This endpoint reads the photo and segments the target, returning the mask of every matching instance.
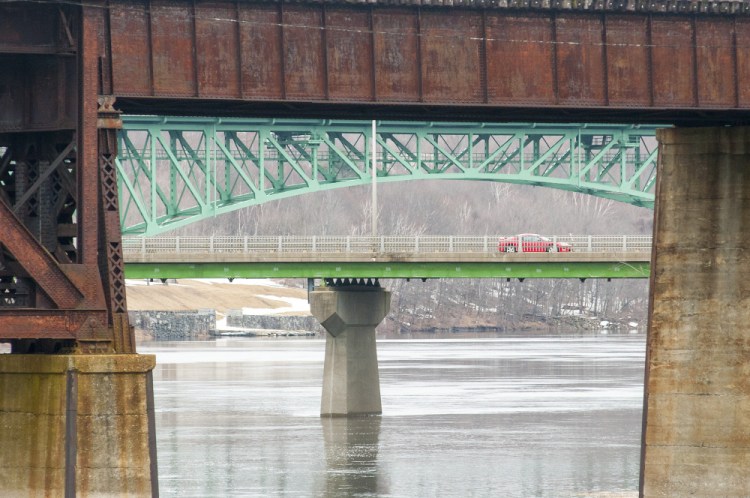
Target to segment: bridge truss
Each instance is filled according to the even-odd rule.
[[[372,121],[353,121],[125,116],[119,137],[118,176],[123,233],[153,235],[229,211],[295,195],[372,183]],[[634,125],[573,125],[398,122],[375,123],[377,182],[428,179],[452,179],[506,182],[550,187],[598,196],[640,206],[653,207],[657,151],[654,126]]]

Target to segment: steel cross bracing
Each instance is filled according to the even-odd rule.
[[[123,233],[153,235],[221,213],[295,195],[371,183],[371,153],[372,122],[366,121],[190,118],[183,117],[124,116],[117,163]],[[654,126],[578,124],[574,125],[399,122],[376,122],[377,182],[425,179],[451,179],[494,181],[543,186],[589,194],[641,206],[653,207],[657,151]]]

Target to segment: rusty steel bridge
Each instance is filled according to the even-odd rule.
[[[0,3],[0,341],[12,343],[12,354],[2,355],[0,375],[0,495],[31,488],[66,497],[87,495],[91,482],[114,494],[158,495],[149,359],[137,354],[127,314],[117,177],[118,136],[123,114],[253,118],[376,119],[463,122],[616,123],[678,126],[661,134],[656,196],[649,350],[647,370],[641,482],[642,495],[679,496],[707,491],[729,495],[750,495],[743,472],[748,458],[744,419],[708,424],[727,406],[745,406],[748,401],[738,354],[748,355],[743,300],[749,291],[745,285],[747,235],[740,222],[748,216],[745,131],[750,115],[750,2],[711,0],[550,0],[378,1],[94,0],[86,2],[24,1]],[[24,399],[24,410],[40,414],[38,425],[24,425],[16,420],[17,400]],[[59,403],[30,408],[48,398],[28,395],[47,382]],[[138,407],[135,426],[118,418],[125,399]],[[86,432],[89,410],[115,428]],[[104,448],[137,448],[113,460]],[[31,441],[48,441],[44,448],[31,447]],[[703,333],[718,327],[720,335]]]

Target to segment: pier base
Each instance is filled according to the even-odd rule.
[[[375,329],[389,311],[391,293],[379,287],[351,285],[351,286],[318,288],[310,293],[311,311],[327,331],[323,387],[321,406],[321,416],[348,416],[382,414],[375,335]]]
[[[652,273],[641,472],[641,497],[681,497],[750,496],[750,378],[750,162],[750,127],[658,130],[660,148]]]
[[[30,497],[157,497],[158,493],[152,376],[155,360],[153,355],[122,354],[116,355],[37,355],[2,354],[0,360],[0,493],[3,498]]]

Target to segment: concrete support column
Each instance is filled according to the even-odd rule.
[[[36,355],[2,354],[0,358],[0,496],[6,498],[48,496],[72,498],[121,496],[136,497],[157,497],[158,490],[152,376],[155,360],[153,355]]]
[[[388,313],[390,304],[390,293],[379,287],[351,285],[349,286],[319,288],[310,293],[311,311],[327,331],[323,389],[321,404],[321,416],[350,416],[376,414],[382,414],[375,335],[375,328]]]
[[[750,496],[750,294],[750,128],[675,129],[660,130],[657,135],[660,145],[648,341],[641,471],[641,495],[647,497],[681,497]]]

